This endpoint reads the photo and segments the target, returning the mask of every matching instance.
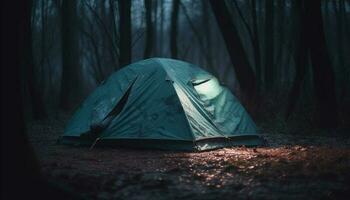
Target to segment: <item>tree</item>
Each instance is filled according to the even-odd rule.
[[[158,42],[162,40],[159,40],[158,37],[158,26],[160,22],[158,18],[159,18],[159,14],[158,16],[160,2],[157,0],[151,0],[153,1],[152,6],[152,18],[153,26],[153,31],[152,36],[153,34],[152,49],[152,55],[159,55],[158,52]]]
[[[129,0],[119,0],[119,28],[120,34],[119,32],[120,37],[119,41],[119,47],[120,53],[119,62],[120,66],[124,66],[131,63],[131,1]]]
[[[285,6],[286,2],[284,0],[276,1],[277,5],[277,13],[276,11],[277,16],[276,31],[279,35],[278,40],[276,47],[276,57],[274,63],[275,69],[275,79],[279,78],[279,81],[283,81],[282,67],[280,66],[283,66],[284,56],[284,46],[286,42],[285,41],[285,31],[286,24],[285,17],[286,13]]]
[[[252,28],[249,26],[248,21],[244,16],[244,14],[241,9],[237,1],[238,0],[234,0],[233,2],[237,11],[238,14],[247,32],[252,45],[255,68],[256,79],[257,83],[257,90],[261,89],[260,88],[261,82],[261,56],[260,49],[259,36],[258,29],[257,16],[256,5],[256,1],[254,0],[251,1],[251,10],[252,24]]]
[[[241,91],[243,94],[243,98],[249,109],[253,109],[255,107],[256,93],[256,81],[254,72],[248,61],[248,59],[243,47],[242,42],[239,37],[238,33],[231,17],[225,1],[220,1],[210,0],[210,3],[220,29],[224,39],[230,58],[235,70],[237,79],[240,85]]]
[[[203,36],[204,42],[200,41],[200,46],[202,46],[206,49],[203,50],[204,52],[207,63],[206,63],[210,72],[214,74],[216,76],[218,76],[218,72],[217,71],[214,67],[214,62],[213,55],[212,51],[213,47],[211,23],[209,11],[210,11],[210,6],[208,1],[202,1],[202,5],[201,3],[202,9],[202,26],[205,27]]]
[[[252,15],[253,39],[252,43],[253,47],[255,61],[256,77],[257,82],[258,86],[260,86],[261,80],[261,59],[260,46],[258,29],[256,5],[256,0],[251,0],[251,15]]]
[[[153,33],[154,27],[153,29],[152,14],[152,0],[144,0],[145,7],[146,13],[146,37],[144,53],[144,57],[145,59],[151,57],[152,52],[153,48],[154,41],[153,37]]]
[[[80,82],[80,73],[79,52],[79,48],[77,22],[77,4],[76,0],[62,0],[61,16],[62,54],[62,71],[60,99],[60,107],[65,110],[71,109],[74,105],[78,103],[78,94]]]
[[[301,45],[306,45],[299,48],[299,55],[303,56],[308,52],[311,60],[313,76],[313,82],[316,100],[315,103],[317,111],[317,120],[319,127],[330,129],[337,127],[337,104],[335,90],[335,81],[334,74],[329,56],[327,50],[323,25],[321,9],[321,0],[313,1],[305,1],[299,0],[297,3],[300,15],[301,39]],[[295,89],[294,87],[300,87],[300,80],[304,75],[305,69],[301,68],[298,73],[298,64],[297,67],[297,74],[296,81],[290,95],[290,102],[296,98],[297,93],[292,93]],[[302,65],[305,66],[305,61]]]
[[[274,5],[274,1],[272,0],[265,0],[265,53],[265,62],[264,69],[265,85],[267,90],[268,90],[272,89],[274,82],[275,75],[274,62],[274,11],[273,9]]]
[[[343,40],[344,42],[343,35],[343,15],[342,11],[343,11],[341,7],[344,3],[344,1],[342,0],[338,0],[340,1],[334,1],[332,2],[333,6],[333,11],[335,15],[336,20],[336,37],[337,41],[338,59],[339,60],[338,64],[340,68],[344,66],[344,57]]]
[[[341,87],[339,87],[340,89],[339,102],[341,102],[344,98],[346,95],[347,90],[348,92],[348,87],[346,81],[348,75],[346,72],[347,68],[345,64],[346,58],[345,53],[344,40],[346,40],[344,37],[344,27],[347,27],[345,23],[346,19],[345,20],[345,15],[346,13],[344,0],[341,0],[337,1],[332,1],[333,7],[333,11],[335,15],[336,23],[336,31],[337,51],[338,61],[337,63],[340,70],[345,73],[342,73],[339,78]]]
[[[296,2],[292,2],[292,8],[296,17],[298,22],[299,28],[298,34],[296,38],[297,43],[296,46],[296,51],[294,57],[296,69],[295,67],[295,74],[293,84],[290,92],[289,93],[287,108],[286,113],[286,119],[288,119],[292,113],[294,109],[298,99],[300,95],[301,87],[305,76],[308,56],[308,52],[306,44],[306,36],[305,38],[307,28],[307,24],[302,22],[302,13],[303,15],[301,8],[300,1],[294,1]]]
[[[178,24],[178,17],[180,2],[180,0],[173,0],[172,5],[171,22],[170,39],[170,45],[171,57],[176,59],[177,58],[178,58],[177,44]]]
[[[31,101],[34,119],[42,119],[47,117],[47,115],[44,102],[43,101],[43,97],[42,93],[38,90],[36,78],[35,74],[35,70],[33,58],[32,45],[32,33],[30,20],[29,22],[24,24],[23,28],[23,32],[28,34],[29,39],[27,39],[23,41],[25,54],[23,56],[24,59],[22,61],[23,71],[25,72],[27,83],[27,85]],[[32,7],[29,11],[29,16],[31,16]],[[29,6],[32,6],[32,2],[31,5]]]
[[[29,50],[26,48],[32,49],[28,45],[32,39],[30,32],[30,21],[32,2],[31,0],[22,1],[14,0],[5,5],[10,7],[2,7],[2,20],[3,24],[6,28],[1,34],[3,56],[1,60],[3,66],[1,72],[2,93],[7,95],[2,96],[1,145],[1,199],[15,199],[30,198],[71,199],[75,198],[66,192],[56,188],[46,182],[41,175],[39,165],[26,133],[23,110],[21,88],[21,80],[20,75],[21,71],[28,67],[27,60]]]
[[[322,18],[321,7],[321,0],[315,1],[303,1],[304,6],[303,15],[303,19],[307,25],[306,28],[306,40],[309,47],[313,73],[313,82],[315,91],[316,99],[316,107],[318,111],[318,120],[320,127],[327,128],[335,128],[337,125],[337,104],[335,90],[335,82],[334,73],[332,68],[330,59],[327,50]]]
[[[164,10],[165,9],[164,2],[162,1],[158,2],[160,3],[160,26],[159,41],[163,41],[164,29],[164,13],[165,15]],[[162,45],[162,42],[158,42],[158,47],[160,55],[163,55],[164,51],[163,53],[164,45]]]

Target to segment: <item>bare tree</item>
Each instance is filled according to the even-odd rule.
[[[342,6],[344,2],[343,0],[338,0],[340,1],[332,1],[333,6],[333,10],[336,20],[336,36],[337,46],[338,54],[337,52],[338,58],[338,63],[339,67],[343,67],[344,65],[344,59],[343,40],[344,42],[343,35],[343,15],[341,6]]]
[[[180,4],[180,0],[173,0],[172,5],[171,22],[170,39],[170,45],[171,57],[176,59],[177,57],[178,59],[177,43],[178,25],[178,16]]]
[[[78,93],[80,82],[80,72],[79,53],[79,49],[77,23],[77,4],[76,0],[63,0],[62,3],[61,13],[62,45],[62,76],[60,98],[60,107],[65,110],[71,109],[74,105],[78,103]]]
[[[292,9],[294,13],[294,15],[297,19],[299,27],[299,29],[298,34],[296,38],[297,44],[296,51],[294,56],[295,62],[295,72],[294,81],[291,89],[289,93],[287,108],[286,113],[286,119],[288,119],[292,113],[294,109],[298,99],[300,95],[302,84],[304,80],[306,71],[308,55],[308,52],[306,44],[306,36],[305,38],[307,28],[307,24],[302,22],[302,12],[301,8],[300,1],[296,1],[292,2]]]
[[[129,0],[119,0],[119,17],[120,15],[119,22],[119,26],[120,34],[119,32],[120,38],[119,47],[120,51],[119,62],[120,66],[124,66],[131,63],[131,12],[131,1]]]
[[[254,72],[248,61],[248,59],[243,47],[242,42],[239,37],[236,27],[231,17],[225,1],[220,1],[210,0],[210,3],[218,24],[224,39],[230,58],[235,70],[237,79],[240,85],[241,90],[243,94],[244,101],[247,105],[248,109],[254,109],[255,105],[256,97],[256,81]]]
[[[1,143],[1,176],[2,180],[1,199],[22,199],[24,194],[26,198],[74,199],[71,195],[54,187],[44,180],[40,171],[40,167],[32,147],[28,139],[24,118],[21,89],[21,84],[20,71],[28,67],[27,60],[30,47],[28,45],[32,39],[28,29],[31,24],[31,14],[32,0],[21,1],[15,0],[7,3],[7,7],[2,7],[1,11],[4,18],[3,25],[7,27],[2,33],[2,48],[4,55],[1,60],[3,67],[1,71],[2,93],[7,94],[2,97]]]
[[[321,0],[313,1],[307,1],[297,0],[298,8],[301,16],[300,20],[301,28],[301,43],[304,47],[299,47],[299,55],[304,56],[309,52],[313,74],[313,83],[315,92],[316,100],[315,104],[317,109],[317,120],[320,127],[330,129],[337,127],[337,104],[335,90],[335,81],[334,74],[326,45],[325,36],[323,28],[323,22],[321,10]],[[298,74],[299,78],[295,77],[298,82],[293,84],[299,86],[293,86],[300,88],[300,84],[300,80],[305,72],[305,69],[300,69]],[[298,95],[297,93],[293,94],[291,92],[290,98],[297,98],[293,95]],[[303,65],[305,66],[305,61]]]
[[[274,63],[274,8],[274,1],[272,0],[266,0],[265,3],[265,62],[264,69],[265,85],[267,90],[269,90],[273,87],[274,83],[275,74]]]
[[[337,125],[337,104],[335,90],[335,81],[334,74],[329,56],[327,50],[322,18],[321,7],[321,0],[315,1],[303,1],[304,5],[303,15],[303,20],[307,23],[306,30],[306,38],[309,46],[310,52],[310,56],[312,65],[313,73],[313,82],[315,91],[316,99],[316,105],[318,113],[318,121],[320,126],[326,128],[335,128]]]
[[[27,52],[23,55],[23,61],[22,66],[25,66],[24,69],[26,77],[27,82],[27,86],[29,93],[31,101],[32,106],[33,116],[36,119],[42,119],[47,117],[47,113],[45,107],[45,105],[43,99],[43,95],[38,88],[37,83],[35,72],[34,61],[33,62],[32,32],[31,25],[30,20],[28,23],[24,24],[23,28],[23,32],[27,33],[29,39],[24,40],[23,42],[25,46],[23,50]],[[31,16],[32,7],[29,11],[30,11],[29,16]],[[30,3],[30,6],[32,6],[32,3]],[[41,42],[44,43],[44,41]]]
[[[153,6],[152,5],[152,0],[144,0],[145,7],[146,13],[146,37],[144,53],[144,58],[148,58],[151,57],[152,51],[153,50],[154,38],[153,39],[154,34],[153,31],[154,31],[152,19],[152,10]]]
[[[160,1],[160,26],[159,41],[164,41],[163,40],[164,36],[164,8],[165,10],[164,2],[162,1]],[[157,44],[160,46],[158,47],[160,55],[161,53],[161,56],[164,52],[163,53],[164,45],[162,45],[162,42],[161,42]]]
[[[288,25],[287,24],[285,20],[285,4],[286,4],[285,0],[279,0],[281,1],[277,1],[277,8],[278,8],[276,13],[277,15],[277,19],[276,30],[278,33],[278,41],[276,41],[277,45],[276,46],[276,58],[274,59],[275,73],[275,77],[277,81],[281,81],[283,78],[281,71],[282,73],[282,67],[284,55],[285,36],[285,32],[284,28]]]
[[[252,19],[253,39],[252,43],[253,47],[255,64],[256,78],[258,86],[259,88],[261,81],[261,56],[260,47],[259,36],[257,18],[257,13],[256,0],[251,0],[251,11]]]

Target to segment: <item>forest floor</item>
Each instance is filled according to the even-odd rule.
[[[239,199],[348,199],[350,195],[350,138],[343,136],[320,136],[316,134],[308,137],[283,134],[270,134],[263,135],[269,143],[268,147],[250,148],[241,147],[233,148],[227,148],[198,153],[145,150],[97,148],[90,150],[86,147],[76,147],[59,145],[55,142],[63,132],[63,128],[66,122],[65,117],[41,121],[35,121],[28,124],[29,136],[41,165],[43,174],[48,181],[80,196],[84,199]]]

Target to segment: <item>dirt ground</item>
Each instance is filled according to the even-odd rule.
[[[124,149],[95,148],[91,150],[85,147],[74,147],[55,144],[57,139],[62,133],[66,121],[63,116],[58,118],[42,121],[36,121],[28,124],[29,136],[41,165],[44,176],[51,183],[66,190],[74,193],[84,199],[350,199],[350,138],[343,136],[313,136],[309,137],[273,134],[264,136],[269,143],[269,147],[249,148],[242,147],[228,148],[198,153]]]

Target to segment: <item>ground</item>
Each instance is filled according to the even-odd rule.
[[[300,136],[284,134],[263,134],[269,144],[267,147],[249,148],[242,147],[221,149],[197,153],[147,150],[98,148],[76,147],[59,145],[55,142],[62,133],[67,117],[57,117],[53,119],[42,121],[35,121],[28,124],[29,137],[37,155],[45,178],[51,184],[73,193],[85,199],[348,199],[350,195],[350,139],[346,136]]]

